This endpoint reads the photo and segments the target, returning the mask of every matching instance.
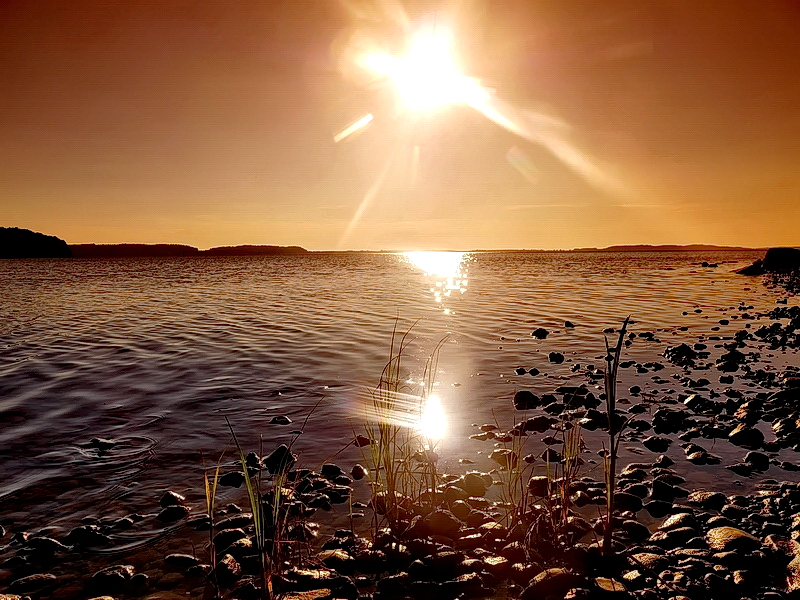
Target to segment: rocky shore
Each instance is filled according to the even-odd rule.
[[[758,316],[741,307],[741,328],[721,344],[723,352],[714,361],[705,342],[666,347],[663,359],[684,369],[683,384],[694,392],[671,397],[649,395],[632,385],[629,400],[610,415],[603,408],[603,397],[592,385],[605,375],[599,368],[584,366],[585,385],[559,387],[542,396],[520,389],[513,398],[521,419],[507,431],[492,423],[478,424],[472,438],[489,445],[493,470],[435,474],[436,487],[422,486],[420,494],[389,497],[369,490],[369,467],[326,463],[316,470],[299,468],[290,449],[284,446],[263,457],[251,452],[240,467],[231,462],[219,475],[220,488],[241,491],[241,501],[208,511],[200,489],[193,499],[172,491],[153,499],[150,510],[121,516],[98,514],[71,528],[37,523],[0,530],[0,590],[2,599],[77,598],[256,598],[265,597],[258,538],[244,492],[248,476],[268,481],[260,509],[281,514],[281,560],[271,569],[272,594],[293,600],[518,597],[524,599],[728,599],[774,600],[800,598],[800,459],[800,368],[779,371],[761,368],[755,346],[783,353],[800,347],[800,306],[781,306]],[[603,547],[608,491],[606,479],[587,466],[608,455],[606,448],[582,444],[579,455],[570,458],[570,432],[609,432],[609,427],[644,458],[616,470],[612,545]],[[775,476],[738,495],[694,486],[674,468],[678,459],[697,466],[723,463],[715,444],[740,449],[740,461],[720,465],[742,482],[768,471]],[[665,364],[624,361],[619,367],[657,375]],[[738,381],[757,383],[763,391],[749,393],[732,385]],[[708,387],[712,376],[730,387],[719,393]],[[625,339],[655,339],[655,333],[641,332]],[[367,447],[376,441],[362,436],[353,442]],[[414,460],[435,464],[435,456],[426,454]],[[577,470],[567,473],[564,465],[572,459]],[[546,337],[548,331],[536,329],[533,337]],[[97,448],[113,441],[92,439]],[[534,466],[548,474],[532,475]]]

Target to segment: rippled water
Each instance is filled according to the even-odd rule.
[[[166,489],[201,494],[203,465],[213,463],[231,442],[224,417],[228,416],[246,448],[258,448],[260,435],[267,450],[290,435],[317,404],[296,447],[306,464],[315,465],[346,446],[359,422],[359,401],[376,383],[388,358],[393,328],[405,331],[414,322],[406,363],[410,381],[420,380],[425,359],[443,337],[436,387],[450,424],[450,435],[440,443],[446,461],[485,454],[491,448],[466,438],[472,423],[495,419],[510,427],[514,421],[511,399],[518,388],[546,394],[565,381],[583,383],[585,379],[571,370],[574,364],[601,363],[604,328],[616,326],[632,314],[634,332],[653,331],[659,342],[637,338],[624,356],[638,361],[657,360],[666,346],[741,329],[740,304],[767,311],[783,293],[763,287],[759,280],[732,274],[733,269],[753,261],[759,254],[479,253],[459,256],[323,253],[303,256],[212,258],[25,260],[0,260],[0,413],[0,497],[7,522],[71,523],[88,514],[131,511]],[[659,394],[669,388],[625,370],[622,387],[635,383]],[[798,357],[764,354],[764,362],[776,368]],[[559,366],[547,362],[548,351],[561,351],[568,359]],[[295,423],[284,427],[267,424],[275,415],[288,415]],[[110,438],[116,445],[104,451],[89,442],[94,438]],[[518,366],[541,369],[538,377],[515,375]],[[544,341],[530,336],[537,326],[551,331]],[[358,456],[350,449],[336,458],[347,463]],[[693,467],[700,483],[711,471]],[[731,318],[731,324],[714,331],[722,317]],[[719,262],[716,268],[701,267],[700,261]]]

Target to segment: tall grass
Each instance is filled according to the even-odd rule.
[[[606,368],[604,376],[604,386],[608,424],[609,447],[604,457],[604,467],[607,501],[607,508],[602,547],[604,555],[610,554],[612,550],[613,520],[616,480],[616,462],[621,430],[617,431],[616,408],[616,393],[617,377],[623,343],[631,316],[627,316],[620,329],[616,346],[610,348],[607,338],[605,342],[606,348]]]
[[[408,383],[404,364],[411,332],[416,322],[405,332],[399,332],[396,320],[392,333],[389,358],[383,369],[378,385],[370,394],[363,427],[367,438],[372,442],[361,448],[364,459],[368,464],[373,507],[376,514],[385,518],[393,530],[403,529],[426,490],[432,491],[427,497],[433,503],[438,482],[436,467],[435,443],[422,437],[416,426],[427,398],[433,393],[438,366],[439,354],[446,338],[441,339],[426,361],[421,383],[417,384]],[[376,518],[375,526],[377,531],[379,524]]]

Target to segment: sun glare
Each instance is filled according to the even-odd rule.
[[[363,56],[362,63],[366,68],[386,77],[392,82],[403,104],[408,108],[416,110],[429,110],[445,105],[463,102],[468,104],[481,89],[475,81],[463,75],[457,65],[452,50],[452,33],[442,28],[432,28],[420,30],[412,39],[406,54],[401,57],[396,57],[384,52],[369,53]]]
[[[447,429],[447,424],[444,410],[440,398],[434,394],[425,399],[425,404],[417,426],[418,431],[425,437],[431,440],[438,440],[444,437]]]

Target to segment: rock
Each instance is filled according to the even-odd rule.
[[[635,495],[624,492],[616,492],[614,499],[614,508],[621,511],[637,512],[643,508],[643,500]]]
[[[545,476],[532,476],[528,482],[528,491],[534,496],[539,497],[543,497],[548,494],[549,486],[549,479]]]
[[[91,589],[105,593],[115,594],[123,591],[125,584],[133,577],[135,570],[132,565],[112,565],[94,573],[90,580],[89,585]]]
[[[442,509],[438,509],[423,518],[423,522],[430,532],[436,535],[440,535],[451,538],[455,537],[461,527],[459,519],[450,511]]]
[[[760,471],[767,471],[770,465],[770,460],[768,456],[761,452],[751,451],[746,454],[743,462],[749,465],[755,470]]]
[[[360,464],[355,464],[351,470],[351,475],[354,480],[361,480],[368,475],[367,469]]]
[[[172,491],[166,491],[159,500],[159,504],[162,508],[166,508],[170,506],[178,506],[183,505],[185,501],[185,497]]]
[[[748,551],[760,548],[762,544],[760,540],[754,536],[737,528],[724,526],[710,529],[706,535],[706,541],[711,549],[725,552],[739,550]]]
[[[224,553],[231,544],[242,538],[247,538],[247,535],[243,529],[239,528],[235,528],[233,529],[228,529],[220,531],[213,537],[213,542],[217,552]]]
[[[742,447],[750,449],[757,449],[763,446],[764,440],[764,435],[761,431],[743,423],[741,423],[732,430],[728,436],[728,440],[733,444]]]
[[[496,448],[490,455],[490,459],[491,459],[503,467],[508,468],[514,467],[518,462],[518,455],[511,450],[506,448]]]
[[[483,497],[486,493],[489,487],[490,483],[487,483],[486,478],[480,473],[474,472],[470,472],[465,474],[462,481],[457,485],[467,492],[468,496],[479,497]]]
[[[675,365],[687,367],[693,366],[694,362],[698,357],[698,353],[685,343],[680,344],[680,345],[668,348],[664,351],[663,355]]]
[[[550,352],[548,355],[549,362],[556,364],[560,364],[564,362],[565,358],[563,354],[558,352]]]
[[[744,275],[761,275],[767,273],[785,273],[800,270],[800,250],[793,248],[769,248],[766,253],[763,259],[758,259],[752,264],[736,271],[736,273]]]
[[[264,465],[271,474],[283,473],[288,471],[294,465],[297,460],[297,456],[291,452],[286,444],[280,444],[269,456],[264,459]]]
[[[220,486],[239,488],[244,483],[245,479],[243,472],[239,471],[233,471],[226,473],[219,478],[218,482]]]
[[[343,474],[342,469],[338,465],[331,463],[326,463],[321,466],[320,473],[325,479],[331,480]]]
[[[42,574],[34,574],[14,580],[10,584],[8,588],[10,592],[14,593],[18,592],[22,594],[37,593],[55,584],[57,580],[56,576],[48,573]]]
[[[534,337],[538,339],[544,339],[548,336],[549,332],[545,329],[540,327],[536,329],[530,334]]]
[[[224,554],[217,564],[215,570],[215,575],[220,586],[225,587],[230,587],[241,577],[242,569],[240,565],[232,555],[228,554]]]
[[[356,564],[356,559],[342,549],[323,550],[318,555],[318,559],[327,567],[343,575],[351,575],[355,572]]]
[[[110,538],[106,535],[102,533],[97,525],[85,525],[74,528],[70,531],[65,538],[66,543],[73,546],[86,547],[96,547],[107,546],[110,542]]]
[[[531,392],[526,390],[520,390],[515,393],[513,401],[516,410],[531,410],[537,408],[541,403],[540,398]]]
[[[71,258],[73,254],[66,242],[55,236],[51,236],[25,229],[0,227],[0,259],[39,258]]]
[[[666,452],[671,444],[671,440],[668,438],[656,436],[648,436],[642,440],[642,444],[649,450],[653,452],[660,453]]]
[[[563,598],[568,590],[581,586],[585,581],[582,577],[563,568],[552,568],[541,572],[533,578],[528,586],[522,592],[520,596],[521,600],[539,600],[551,596]]]
[[[293,421],[285,415],[280,415],[272,418],[269,423],[272,424],[277,424],[282,425],[291,424]]]
[[[689,495],[688,500],[689,503],[700,507],[706,510],[714,510],[719,511],[727,503],[727,499],[725,495],[719,492],[701,491],[695,491]]]
[[[189,508],[184,506],[179,506],[169,506],[165,508],[158,514],[156,518],[163,523],[171,523],[179,520],[185,517],[189,512]]]
[[[166,556],[164,560],[168,565],[184,570],[196,565],[200,562],[197,558],[190,554],[174,553]]]

